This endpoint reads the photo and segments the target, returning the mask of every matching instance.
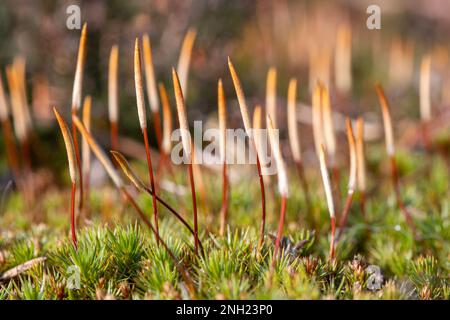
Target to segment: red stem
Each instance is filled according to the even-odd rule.
[[[226,163],[224,160],[222,173],[223,177],[222,198],[221,214],[220,235],[223,236],[225,232],[226,223],[228,210],[228,205],[229,191],[228,184],[227,167]]]
[[[154,178],[152,164],[150,152],[150,149],[148,141],[147,129],[143,127],[142,131],[144,139],[145,147],[146,151],[147,163],[149,172],[150,182],[151,189],[155,191],[152,196],[152,201],[154,216],[154,220],[156,232],[158,235],[158,239],[160,239],[159,238],[158,215],[156,197],[156,192]],[[157,239],[158,244],[159,244],[159,240],[158,241]]]
[[[341,215],[340,224],[339,222],[340,229],[337,239],[339,239],[346,225],[347,220],[353,197],[353,191],[349,191],[347,195],[343,211]]]
[[[282,196],[279,225],[276,239],[275,246],[272,259],[272,262],[269,275],[269,284],[271,285],[272,281],[273,273],[275,269],[276,263],[277,258],[283,232],[284,223],[285,223],[286,204],[287,200],[286,196]]]
[[[76,251],[77,249],[77,238],[76,234],[75,217],[75,204],[76,188],[76,184],[74,183],[72,183],[71,198],[71,233],[73,244],[75,248]]]
[[[198,235],[198,231],[197,210],[197,206],[196,195],[194,178],[193,173],[193,167],[192,162],[193,158],[191,153],[191,158],[188,167],[188,171],[190,183],[192,199],[193,210],[194,220],[194,239],[195,251],[198,255],[198,246],[199,242]]]
[[[391,172],[392,181],[396,196],[397,203],[401,210],[404,215],[407,222],[410,227],[415,235],[416,235],[416,227],[411,215],[404,204],[401,196],[399,178],[398,174],[398,170],[396,161],[395,156],[390,156]]]
[[[194,231],[192,228],[184,218],[173,209],[170,205],[157,195],[156,194],[156,198],[158,202],[159,202],[173,214],[189,231],[194,237],[195,235]],[[154,194],[152,190],[151,189],[146,187],[145,190],[148,194],[152,195]],[[204,252],[204,250],[201,242],[199,239],[199,246],[202,253]]]
[[[264,238],[266,219],[266,211],[265,194],[265,190],[264,181],[263,177],[259,158],[258,154],[256,154],[257,167],[259,178],[261,193],[262,214],[260,230],[260,238],[258,246],[258,249],[262,249],[261,248],[264,242]]]
[[[160,116],[159,111],[154,111],[156,112],[152,112],[153,116],[154,126],[155,124],[155,130],[158,148],[161,154],[162,152],[162,144],[161,146],[162,140],[162,133]]]
[[[330,260],[333,260],[335,257],[335,217],[331,217],[331,232],[330,249]]]
[[[82,173],[81,162],[80,151],[78,142],[77,129],[75,124],[72,120],[72,133],[74,146],[77,165],[79,177],[79,184],[80,194],[79,209],[82,213],[84,195],[83,188],[83,178]],[[76,109],[72,109],[72,117],[76,117],[77,115],[77,111]]]

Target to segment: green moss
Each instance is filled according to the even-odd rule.
[[[431,159],[432,168],[427,176],[419,172],[426,166],[422,156],[401,151],[398,158],[402,170],[403,196],[413,215],[421,238],[415,239],[396,204],[388,175],[371,182],[371,191],[367,194],[366,217],[361,214],[357,193],[349,215],[348,224],[336,246],[337,261],[329,262],[330,221],[318,171],[309,171],[312,211],[307,210],[303,192],[296,179],[292,179],[281,253],[276,263],[272,285],[269,285],[269,275],[279,214],[279,203],[275,186],[267,185],[267,190],[274,189],[275,198],[267,194],[268,203],[266,237],[261,252],[257,251],[261,213],[259,188],[256,171],[248,172],[248,178],[241,183],[232,185],[228,228],[224,237],[218,236],[218,230],[221,193],[210,190],[221,190],[221,181],[208,173],[204,177],[208,187],[208,200],[200,210],[200,238],[205,249],[205,256],[195,256],[192,236],[164,207],[160,206],[160,234],[179,262],[185,266],[194,283],[196,297],[207,299],[225,298],[230,299],[408,299],[413,298],[448,299],[450,293],[448,278],[450,267],[448,260],[450,244],[448,171],[443,160],[437,156]],[[134,212],[118,199],[116,190],[107,186],[93,190],[90,199],[90,223],[78,227],[78,250],[75,250],[69,238],[67,191],[55,191],[43,195],[42,207],[45,212],[42,223],[33,225],[30,215],[22,204],[21,197],[14,193],[10,194],[0,221],[9,227],[1,233],[0,242],[4,259],[0,264],[0,273],[39,256],[47,257],[46,261],[1,284],[0,299],[91,299],[113,297],[120,299],[183,299],[192,298],[185,280],[172,259],[147,228],[139,223]],[[191,225],[193,220],[189,191],[181,197],[161,189],[161,196],[180,212]],[[147,194],[139,194],[137,199],[145,214],[152,218],[152,200]],[[376,167],[384,165],[384,157],[377,161],[375,156],[370,164],[370,175],[379,175]],[[177,183],[186,186],[185,170],[175,170]],[[373,268],[379,268],[382,281],[373,287]],[[79,288],[71,288],[74,272],[79,276]],[[341,188],[345,191],[345,180]]]

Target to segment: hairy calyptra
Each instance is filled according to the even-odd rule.
[[[185,98],[187,95],[187,90],[188,76],[192,51],[197,32],[194,28],[190,28],[187,32],[183,40],[182,46],[180,52],[177,68],[177,74],[179,78],[180,86]]]
[[[276,94],[277,72],[276,68],[272,67],[268,70],[267,74],[266,83],[266,115],[270,116],[272,120],[275,127],[279,127],[277,125],[277,117]]]
[[[138,116],[141,130],[143,135],[146,153],[147,162],[149,174],[150,182],[151,189],[154,191],[152,199],[152,203],[154,216],[155,229],[159,239],[158,215],[158,211],[156,197],[156,193],[154,177],[151,157],[150,153],[150,149],[148,140],[147,125],[145,104],[142,81],[141,59],[140,52],[139,41],[136,37],[135,45],[134,58],[134,73],[135,85],[136,99],[138,112]]]
[[[153,121],[155,126],[155,130],[158,147],[161,152],[161,143],[162,139],[160,115],[159,108],[160,110],[159,103],[158,92],[157,88],[154,68],[152,51],[150,39],[148,35],[144,34],[142,41],[143,41],[143,46],[144,66],[146,82],[147,94],[149,99],[150,109],[153,117]]]
[[[75,151],[73,141],[66,123],[55,107],[54,106],[53,110],[60,128],[64,141],[68,159],[69,168],[69,172],[72,186],[71,193],[71,232],[73,244],[76,250],[77,248],[77,241],[75,221],[75,198],[77,179],[77,164],[75,155]]]
[[[131,168],[128,162],[125,158],[120,152],[114,151],[110,151],[116,161],[119,165],[123,172],[134,186],[137,189],[142,192],[145,192],[152,196],[154,191],[149,188],[144,183],[134,172]],[[172,207],[165,201],[157,195],[156,196],[157,201],[161,204],[173,214],[182,224],[186,226],[186,227],[193,236],[195,232],[185,219]],[[203,252],[203,246],[199,240],[199,245],[202,252]]]
[[[186,108],[182,90],[180,82],[177,73],[173,67],[172,70],[172,75],[177,108],[178,119],[181,132],[182,143],[183,147],[184,155],[188,160],[188,170],[189,178],[191,189],[192,203],[193,207],[194,225],[194,242],[196,253],[198,253],[199,242],[198,235],[198,228],[197,205],[194,176],[193,171],[193,153],[191,150],[192,144],[187,118]]]
[[[321,91],[322,91],[320,83],[316,83],[315,87],[313,88],[312,99],[312,123],[314,143],[317,156],[319,157],[321,145],[325,143],[323,135],[323,125],[322,116],[321,97],[322,99]]]
[[[299,177],[302,188],[305,195],[305,199],[308,212],[311,212],[311,204],[308,184],[305,176],[301,150],[301,145],[299,137],[299,131],[297,117],[297,79],[291,78],[289,82],[288,91],[287,113],[287,117],[289,140],[292,153],[293,157]]]
[[[73,87],[72,96],[72,104],[71,108],[72,112],[72,117],[77,115],[79,110],[81,106],[82,94],[82,87],[84,70],[86,51],[87,29],[87,25],[86,22],[83,26],[80,37],[76,67]],[[78,139],[76,127],[72,121],[72,133],[75,151],[75,153],[80,180],[79,182],[80,196],[79,208],[82,212],[84,195],[83,188],[83,183],[82,168],[80,152],[78,143]]]
[[[113,150],[118,150],[118,127],[119,115],[118,92],[118,58],[119,50],[117,45],[113,45],[111,49],[109,60],[108,83],[108,106],[110,125],[110,132],[111,146]]]
[[[380,84],[376,84],[375,88],[378,95],[382,113],[385,135],[386,148],[388,156],[390,161],[391,171],[391,177],[394,189],[396,196],[397,203],[403,213],[408,224],[413,232],[416,233],[416,228],[413,220],[411,215],[408,210],[404,204],[401,196],[400,185],[398,174],[398,170],[395,155],[394,138],[393,134],[392,121],[388,101],[386,97],[383,89]]]
[[[240,80],[232,63],[228,56],[228,64],[230,72],[232,78],[238,101],[244,126],[246,132],[249,137],[251,146],[256,150],[257,167],[259,178],[261,193],[262,217],[261,219],[260,236],[258,247],[261,248],[264,241],[264,237],[266,218],[265,190],[264,183],[258,151],[257,144],[252,134],[250,118],[245,97]]]
[[[88,211],[89,209],[90,185],[91,156],[91,153],[87,142],[84,138],[82,141],[82,167],[83,181],[85,185],[84,191],[86,199],[85,200],[85,207]],[[82,114],[82,120],[85,127],[90,133],[91,123],[91,109],[92,101],[91,96],[86,96],[84,100]]]
[[[338,28],[336,36],[336,42],[335,59],[334,63],[335,67],[335,73],[334,71],[336,87],[339,91],[345,94],[349,93],[352,87],[352,47],[351,49],[352,41],[352,36],[350,26],[347,24],[341,24]]]
[[[140,218],[152,232],[157,240],[167,252],[176,267],[182,276],[188,287],[190,294],[194,296],[195,295],[194,284],[184,264],[179,262],[164,240],[161,239],[155,228],[150,221],[145,215],[125,187],[123,181],[110,160],[92,136],[86,129],[77,116],[73,116],[72,119],[77,128],[83,137],[88,143],[93,153],[101,163],[116,187],[128,202],[129,202]]]

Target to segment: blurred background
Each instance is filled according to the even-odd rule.
[[[171,82],[171,67],[176,66],[183,38],[189,28],[195,28],[197,32],[192,54],[187,94],[188,117],[191,125],[195,119],[214,123],[217,109],[217,79],[223,77],[230,116],[230,127],[243,127],[227,65],[227,55],[231,58],[240,76],[251,108],[258,102],[264,106],[267,70],[272,66],[277,68],[277,104],[281,115],[279,125],[283,130],[288,80],[292,77],[298,77],[299,89],[298,99],[306,105],[310,104],[310,88],[318,78],[330,86],[333,106],[336,111],[352,116],[365,115],[366,119],[380,120],[378,101],[373,88],[374,82],[381,81],[392,100],[394,117],[416,121],[419,117],[419,96],[418,91],[420,64],[423,56],[430,53],[432,61],[431,94],[433,108],[437,114],[450,104],[449,78],[450,2],[445,0],[381,0],[302,1],[278,0],[239,1],[219,0],[191,1],[187,0],[67,1],[42,0],[38,1],[8,0],[0,2],[0,66],[3,82],[6,89],[5,66],[10,65],[16,56],[26,60],[26,83],[27,97],[41,145],[41,154],[51,153],[57,132],[51,107],[58,106],[66,116],[69,112],[80,30],[70,30],[66,27],[67,7],[76,4],[81,8],[81,22],[88,25],[87,53],[83,93],[93,96],[92,125],[94,134],[107,146],[108,142],[107,78],[109,53],[113,44],[119,44],[120,134],[140,139],[134,93],[133,62],[134,39],[146,33],[150,36],[157,80],[166,83],[173,110],[175,106]],[[347,45],[351,50],[350,79],[338,79],[342,68],[337,52]],[[381,10],[381,30],[369,30],[366,25],[368,5],[378,5]],[[309,128],[302,128],[304,135],[302,149],[312,145]],[[34,161],[40,161],[37,154]]]

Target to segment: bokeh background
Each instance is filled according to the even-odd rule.
[[[380,121],[378,105],[373,86],[379,80],[386,88],[394,106],[393,113],[396,118],[416,121],[419,116],[419,102],[418,91],[420,62],[424,54],[431,54],[433,63],[431,94],[434,111],[443,110],[450,103],[448,52],[450,21],[450,2],[445,0],[401,1],[384,0],[295,1],[283,0],[233,1],[224,0],[194,1],[175,0],[123,1],[49,1],[8,0],[0,2],[0,70],[6,85],[4,68],[18,56],[26,59],[26,82],[29,104],[33,111],[35,126],[41,138],[40,153],[50,155],[58,132],[51,110],[51,106],[58,106],[67,116],[69,111],[80,31],[66,28],[67,7],[76,3],[81,9],[81,21],[88,24],[87,55],[83,93],[93,96],[93,132],[104,144],[108,145],[107,73],[109,52],[113,44],[119,44],[119,61],[120,133],[125,136],[140,138],[135,102],[133,72],[133,47],[135,38],[147,32],[151,38],[157,79],[164,82],[168,88],[173,109],[174,105],[170,71],[172,66],[176,66],[183,37],[189,28],[195,28],[197,32],[191,62],[187,99],[189,121],[200,120],[213,123],[216,116],[216,86],[218,78],[223,78],[228,101],[231,127],[242,127],[234,91],[227,67],[227,56],[231,57],[239,73],[251,108],[257,103],[264,105],[267,69],[274,65],[278,71],[277,95],[280,112],[284,112],[288,81],[292,76],[299,79],[299,100],[309,105],[313,69],[316,62],[326,67],[319,76],[330,85],[335,110],[353,116],[364,114],[367,120]],[[344,99],[337,99],[335,87],[335,68],[334,55],[337,31],[343,24],[351,29],[352,67],[352,87]],[[381,7],[381,30],[370,30],[366,27],[367,7],[373,3]],[[310,128],[302,128],[304,149],[313,143],[309,138]],[[283,119],[279,127],[286,127]]]

